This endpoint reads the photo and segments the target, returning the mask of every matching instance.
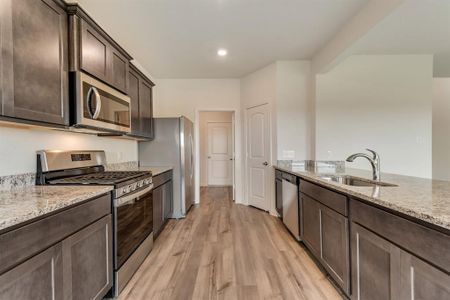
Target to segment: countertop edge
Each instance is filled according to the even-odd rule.
[[[5,220],[0,220],[0,234],[13,230],[34,222],[35,221],[65,210],[90,200],[109,193],[113,190],[113,186],[103,186],[97,191],[88,191],[83,195],[79,195],[75,196],[71,199],[66,200],[60,203],[56,203],[48,207],[35,211],[30,211],[26,213],[13,218],[9,218]],[[44,201],[45,196],[41,197]],[[59,186],[59,188],[64,188],[63,186]]]

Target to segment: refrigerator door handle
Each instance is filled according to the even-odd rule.
[[[192,180],[194,173],[193,175],[194,171],[194,151],[193,138],[191,133],[189,136],[190,140],[191,154],[190,161],[191,159],[190,165],[191,163],[190,173],[190,177]]]

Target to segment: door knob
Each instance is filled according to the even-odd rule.
[[[264,162],[263,164],[264,166],[268,166],[268,162]]]

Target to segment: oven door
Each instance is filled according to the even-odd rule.
[[[75,126],[97,129],[105,131],[120,132],[127,133],[131,132],[131,119],[130,98],[126,95],[119,92],[105,84],[82,72],[78,72],[76,80],[77,82],[77,120]]]
[[[115,270],[118,270],[140,245],[153,231],[153,184],[133,194],[122,197],[115,200],[114,205],[115,233],[115,258],[114,262]]]

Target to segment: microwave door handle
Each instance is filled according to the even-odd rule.
[[[87,94],[87,108],[90,115],[93,120],[97,119],[100,113],[101,109],[101,98],[97,88],[93,87],[90,87]],[[92,112],[90,107],[91,107],[92,96],[94,93],[96,100],[96,107],[94,113]]]
[[[95,112],[93,116],[93,119],[97,119],[101,111],[102,103],[101,97],[97,89],[98,88],[92,87],[92,89],[96,98],[96,108]]]

